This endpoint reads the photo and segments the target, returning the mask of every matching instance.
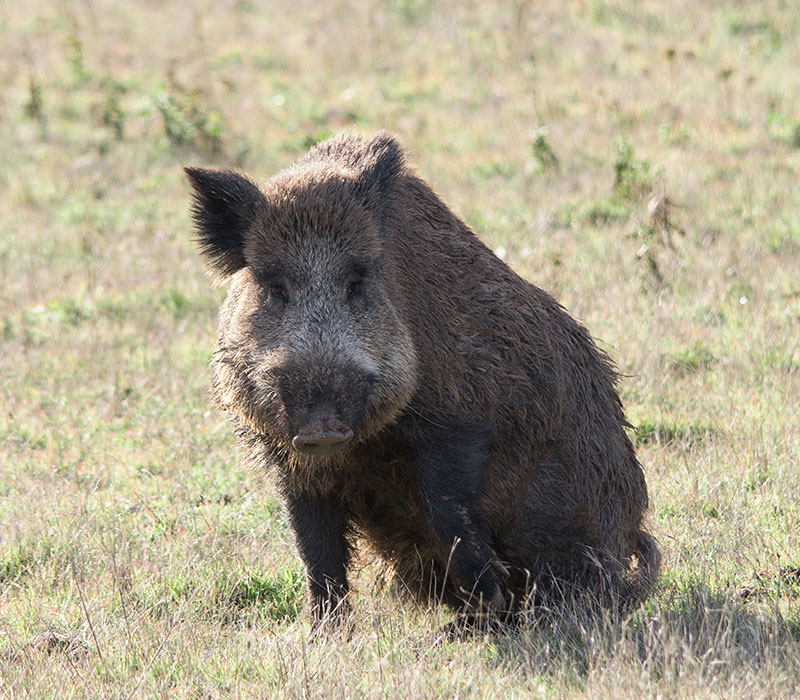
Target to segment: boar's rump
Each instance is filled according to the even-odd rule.
[[[628,438],[612,362],[553,298],[518,276],[477,238],[405,161],[396,139],[382,133],[372,139],[352,134],[325,141],[261,187],[233,172],[186,168],[194,193],[192,213],[201,250],[218,281],[230,280],[213,359],[213,398],[231,417],[248,462],[271,472],[284,500],[307,573],[313,615],[344,609],[348,587],[347,570],[357,543],[365,543],[390,565],[402,587],[423,601],[440,600],[469,615],[503,616],[556,595],[586,594],[610,609],[628,610],[644,599],[656,580],[661,555],[642,525],[648,502],[644,475]]]

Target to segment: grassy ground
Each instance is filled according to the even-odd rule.
[[[124,3],[75,1],[0,4],[0,643],[0,697],[391,697],[395,698],[794,697],[800,685],[800,99],[800,17],[791,1],[761,0],[741,4],[605,0],[470,2],[417,0],[260,3],[253,0]],[[369,568],[359,577],[352,638],[312,640],[304,609],[302,573],[283,514],[269,485],[238,467],[229,426],[207,404],[208,362],[222,290],[211,290],[191,241],[183,163],[235,167],[263,179],[332,132],[385,128],[397,133],[422,173],[515,270],[556,295],[608,348],[627,377],[621,387],[651,490],[653,527],[665,554],[664,572],[653,598],[620,629],[595,621],[568,619],[512,637],[441,643],[437,633],[448,613],[412,609],[377,589]]]

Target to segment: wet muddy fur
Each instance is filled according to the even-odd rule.
[[[213,274],[231,285],[220,314],[219,337],[213,358],[215,402],[229,412],[249,464],[269,470],[280,488],[307,572],[313,615],[343,609],[354,546],[363,542],[390,565],[401,587],[423,602],[440,600],[465,614],[512,620],[526,603],[546,607],[551,600],[588,596],[607,609],[629,611],[646,597],[657,577],[661,555],[642,523],[648,503],[643,472],[629,440],[611,361],[552,297],[519,277],[490,251],[407,164],[395,139],[384,134],[375,137],[343,136],[323,143],[261,187],[232,172],[186,169],[194,191],[194,215],[200,247]]]

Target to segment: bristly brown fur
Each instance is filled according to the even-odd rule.
[[[539,599],[555,589],[588,592],[608,606],[629,610],[647,596],[657,577],[661,555],[642,525],[648,502],[643,473],[627,435],[612,362],[552,297],[525,281],[497,258],[406,163],[395,139],[382,133],[373,139],[348,135],[323,142],[254,194],[252,183],[231,173],[188,172],[196,193],[194,215],[203,252],[218,275],[232,275],[228,297],[222,308],[214,364],[214,398],[230,414],[249,461],[272,471],[285,497],[318,615],[338,606],[347,591],[346,571],[354,541],[363,536],[420,599],[439,598],[455,607],[480,608],[495,614],[515,609],[535,590]],[[292,448],[308,424],[352,427],[353,441],[337,454],[313,456]]]

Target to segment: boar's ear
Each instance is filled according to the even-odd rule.
[[[197,231],[197,240],[202,254],[207,258],[214,272],[223,277],[231,275],[246,265],[243,249],[244,236],[251,223],[259,205],[266,200],[256,185],[246,178],[233,172],[188,167],[184,170],[194,190],[191,213]]]
[[[389,134],[382,132],[368,142],[364,148],[361,171],[359,179],[359,192],[369,208],[382,219],[385,200],[388,196],[403,165],[403,155],[401,147],[395,139]]]

